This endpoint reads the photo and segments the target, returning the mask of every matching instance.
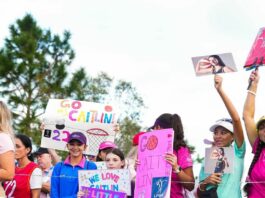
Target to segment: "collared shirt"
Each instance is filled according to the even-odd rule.
[[[84,156],[79,163],[80,164],[75,165],[80,167],[83,168],[84,168],[86,160],[86,159]],[[66,164],[71,165],[70,160],[70,156],[69,156],[65,159],[64,164]]]
[[[55,165],[52,175],[51,184],[51,190],[50,194],[51,198],[76,198],[78,190],[78,171],[81,170],[93,170],[97,169],[96,164],[91,161],[87,161],[84,156],[79,164],[78,164],[74,166],[70,164],[70,160],[68,156],[64,162],[60,162]]]

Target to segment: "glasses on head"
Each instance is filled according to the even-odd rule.
[[[217,122],[222,122],[220,121],[228,122],[232,124],[233,123],[232,119],[227,118],[223,118],[216,121]]]

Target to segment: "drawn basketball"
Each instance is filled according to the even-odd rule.
[[[152,135],[153,136],[150,136],[147,142],[147,149],[150,150],[154,150],[157,146],[158,142],[158,138],[156,136]]]
[[[89,149],[90,153],[92,151],[97,152],[98,149],[101,142],[106,141],[109,136],[109,133],[102,129],[98,128],[91,128],[86,131],[88,135],[89,145]],[[95,155],[96,155],[96,153],[92,154]]]
[[[108,105],[105,106],[105,111],[107,112],[111,112],[112,110],[112,106]]]
[[[92,129],[88,129],[86,132],[91,135],[100,136],[108,136],[109,134],[105,131],[103,129],[97,128],[90,128]]]

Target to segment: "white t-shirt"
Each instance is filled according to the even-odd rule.
[[[15,151],[15,149],[14,144],[9,134],[2,132],[0,132],[0,154],[2,154],[8,151]]]
[[[42,172],[40,168],[35,168],[32,173],[30,179],[30,189],[41,189],[42,185]]]

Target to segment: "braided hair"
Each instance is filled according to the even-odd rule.
[[[265,149],[265,143],[259,139],[258,141],[259,141],[257,148],[257,149],[254,156],[250,166],[249,168],[248,175],[249,177],[251,173],[254,167],[254,166],[258,160],[260,156],[261,152],[263,149],[264,147]],[[251,183],[246,183],[243,188],[244,191],[247,197],[249,195],[249,191],[251,186]]]

